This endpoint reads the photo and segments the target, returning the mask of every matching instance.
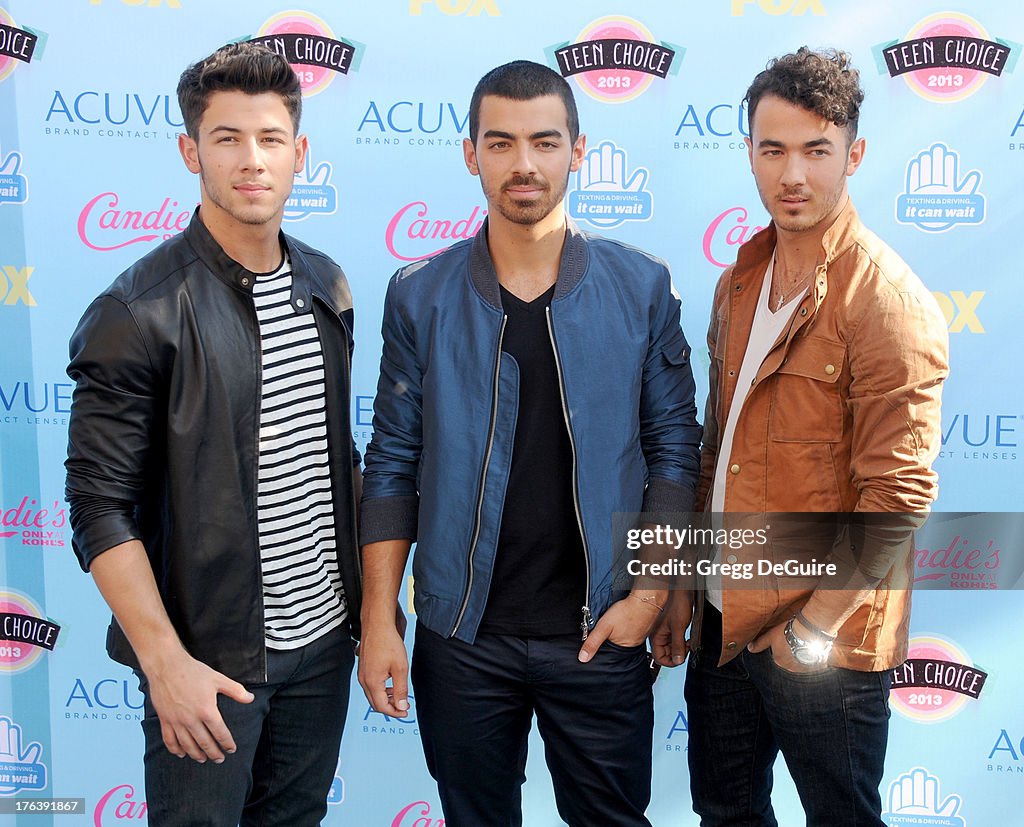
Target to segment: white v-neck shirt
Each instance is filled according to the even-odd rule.
[[[713,528],[721,527],[720,515],[724,510],[725,491],[733,440],[740,413],[759,369],[781,334],[786,328],[807,290],[800,291],[776,311],[770,309],[769,303],[775,256],[768,265],[757,304],[741,366],[731,407],[719,443],[717,460],[712,489],[711,506]],[[707,581],[708,600],[721,611],[722,607],[721,579],[716,577]],[[721,562],[721,549],[715,553],[715,562]]]

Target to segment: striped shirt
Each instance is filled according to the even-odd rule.
[[[266,644],[271,649],[294,649],[306,645],[342,623],[347,612],[338,563],[327,440],[324,356],[312,312],[297,313],[290,300],[292,279],[288,258],[275,273],[257,274],[253,295],[260,333],[262,374],[258,461],[258,528],[263,586]]]

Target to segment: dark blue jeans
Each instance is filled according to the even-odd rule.
[[[521,789],[525,776],[528,736],[535,713],[553,785],[559,814],[566,823],[580,827],[650,825],[644,814],[651,792],[653,704],[650,674],[644,647],[621,648],[606,642],[592,661],[582,665],[577,659],[581,639],[576,635],[529,639],[500,635],[479,635],[473,645],[438,635],[418,623],[411,672],[417,707],[417,716],[428,767],[438,786],[447,827],[517,827],[522,824]]]
[[[147,682],[140,675],[140,685],[145,697],[145,777],[149,824],[153,827],[225,827],[248,826],[313,827],[320,824],[327,810],[326,800],[335,772],[346,715],[354,653],[347,624],[300,649],[288,651],[268,650],[268,683],[246,686],[256,697],[251,704],[241,704],[219,695],[218,706],[238,749],[219,765],[207,760],[203,765],[187,757],[178,759],[163,744],[159,721],[150,702]]]
[[[883,772],[889,721],[889,672],[875,673],[832,668],[813,674],[793,674],[775,665],[770,650],[755,654],[746,650],[721,668],[716,665],[721,644],[721,615],[708,603],[701,631],[701,652],[690,660],[685,683],[689,733],[688,755],[694,811],[700,815],[702,827],[777,827],[771,801],[774,762],[781,749],[799,795],[810,827],[883,827],[879,786]]]

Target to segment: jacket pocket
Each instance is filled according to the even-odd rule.
[[[843,433],[844,409],[840,381],[846,362],[846,348],[843,343],[811,336],[795,339],[785,359],[776,372],[773,382],[769,420],[769,438],[774,441],[812,443],[841,441]]]

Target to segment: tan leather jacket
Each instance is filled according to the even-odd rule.
[[[823,238],[824,262],[818,267],[809,290],[754,379],[735,432],[725,487],[725,512],[854,512],[925,513],[937,494],[937,475],[930,467],[940,447],[940,389],[948,370],[948,337],[945,321],[933,297],[901,258],[861,224],[850,201]],[[719,431],[727,419],[762,282],[777,240],[773,223],[741,248],[736,264],[726,270],[717,285],[708,337],[711,365],[697,504],[707,509],[717,460]],[[869,672],[894,667],[906,659],[910,590],[886,587],[899,572],[893,571],[842,627],[830,663]],[[769,587],[756,590],[725,589],[722,663],[734,656],[762,630],[786,619],[806,602],[811,590],[773,590]],[[897,569],[911,565],[909,553]],[[829,551],[818,548],[818,561]]]

